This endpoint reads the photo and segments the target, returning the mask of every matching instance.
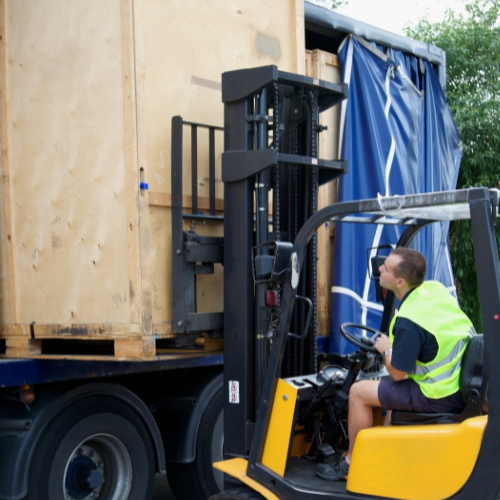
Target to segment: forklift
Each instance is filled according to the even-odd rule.
[[[225,474],[225,490],[211,498],[215,500],[329,498],[334,499],[475,500],[500,498],[500,414],[500,368],[494,361],[494,352],[500,352],[500,337],[495,337],[500,319],[500,266],[495,235],[498,213],[499,191],[480,188],[360,200],[333,204],[318,211],[314,193],[320,183],[329,181],[348,171],[345,162],[318,159],[316,155],[317,134],[321,132],[318,113],[344,99],[348,90],[343,86],[281,72],[273,66],[223,74],[223,100],[225,104],[225,152],[222,158],[222,174],[225,185],[225,382],[226,386],[224,460],[213,465]],[[396,246],[409,247],[419,231],[433,222],[471,219],[484,333],[469,341],[462,363],[460,387],[466,408],[459,413],[432,414],[392,411],[391,426],[363,430],[357,436],[347,482],[327,482],[315,476],[316,463],[331,461],[348,447],[347,416],[350,387],[359,379],[385,376],[373,339],[386,332],[396,309],[396,299],[390,291],[385,298],[380,331],[358,324],[342,324],[341,334],[359,349],[318,371],[315,345],[315,233],[323,223],[340,223],[397,225],[405,229]],[[273,193],[273,212],[271,221],[267,210],[269,190]],[[376,268],[377,257],[369,267]],[[365,330],[361,336],[351,333]]]

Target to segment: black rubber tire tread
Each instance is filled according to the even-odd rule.
[[[212,465],[211,446],[213,429],[223,407],[223,394],[221,388],[213,397],[202,416],[198,431],[196,447],[196,457],[194,462],[187,464],[167,463],[167,478],[171,489],[177,500],[205,500],[221,491],[217,484],[215,478],[215,470]]]
[[[264,496],[259,493],[251,488],[246,486],[238,486],[224,491],[210,497],[209,500],[266,500]]]
[[[132,482],[128,500],[150,500],[153,492],[155,473],[155,457],[150,435],[141,418],[134,410],[124,403],[111,397],[93,396],[78,400],[54,419],[45,431],[37,445],[31,463],[28,484],[28,495],[25,500],[64,500],[64,493],[54,486],[63,482],[62,470],[67,462],[68,456],[85,437],[100,433],[107,433],[118,438],[127,449],[132,463]],[[99,500],[106,500],[107,495],[100,494]]]

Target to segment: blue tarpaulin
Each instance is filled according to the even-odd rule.
[[[461,157],[458,132],[434,68],[430,63],[398,51],[377,46],[355,36],[348,36],[340,48],[339,57],[344,81],[349,84],[349,98],[343,103],[340,122],[341,157],[348,160],[349,172],[339,180],[338,200],[343,201],[455,189]],[[382,315],[382,305],[376,302],[374,281],[370,280],[369,259],[381,245],[395,245],[404,230],[402,227],[343,223],[336,226],[334,270],[333,276],[330,354],[345,354],[356,349],[340,336],[339,326],[345,322],[353,322],[379,328]],[[428,264],[427,279],[439,280],[454,293],[454,283],[448,247],[448,223],[436,223],[427,227],[419,233],[411,246],[424,254]]]

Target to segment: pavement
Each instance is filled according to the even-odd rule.
[[[155,481],[155,485],[152,500],[176,500],[168,484],[166,476],[160,474],[156,474]]]

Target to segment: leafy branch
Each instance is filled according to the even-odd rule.
[[[447,98],[460,134],[463,157],[457,187],[462,188],[475,186],[498,187],[500,176],[500,0],[473,0],[466,4],[466,13],[458,16],[448,9],[443,22],[431,23],[426,19],[419,20],[415,27],[406,27],[406,36],[435,45],[447,52]],[[470,317],[479,332],[482,327],[470,221],[461,221],[450,224],[450,241],[452,261],[461,307]],[[497,231],[497,242],[500,243],[500,236]]]

